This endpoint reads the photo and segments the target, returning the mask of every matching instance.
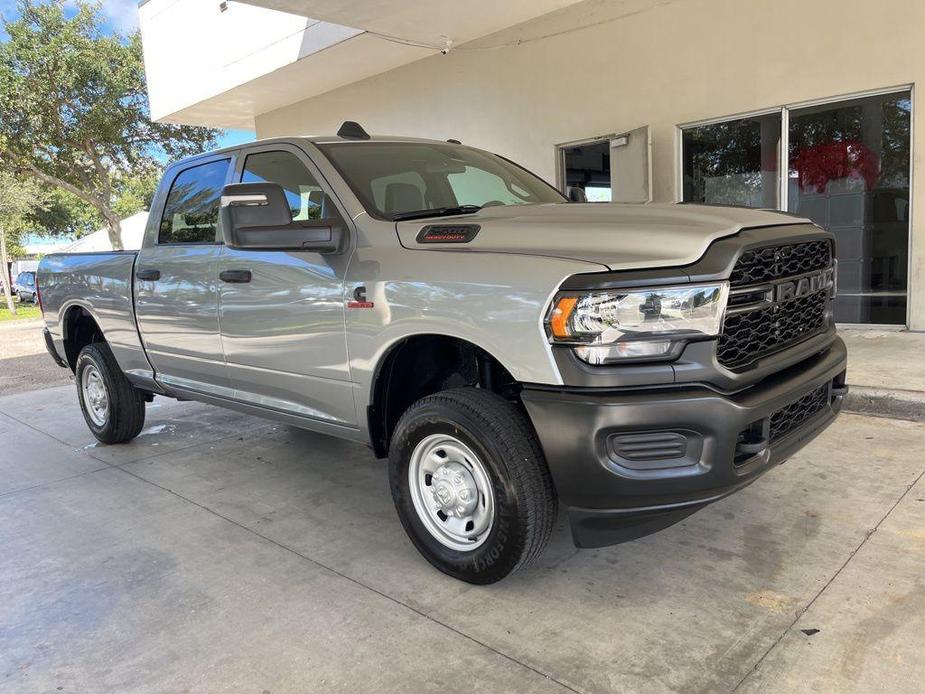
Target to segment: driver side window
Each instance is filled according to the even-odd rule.
[[[255,153],[246,157],[241,183],[276,183],[282,187],[289,205],[293,221],[310,221],[326,219],[341,219],[337,209],[312,174],[296,155],[290,152],[281,150]]]

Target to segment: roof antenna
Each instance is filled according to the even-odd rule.
[[[369,140],[370,136],[363,128],[361,125],[353,121],[345,121],[337,132],[337,136],[347,139]]]

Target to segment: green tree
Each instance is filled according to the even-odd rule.
[[[60,188],[51,188],[43,206],[29,214],[26,221],[27,226],[43,236],[56,237],[73,237],[78,238],[97,230],[104,224],[103,218],[95,207]]]
[[[120,179],[117,185],[117,192],[113,207],[122,219],[144,210],[149,209],[161,177],[162,171],[160,167],[152,166],[147,170],[141,170],[131,176]]]
[[[34,179],[17,175],[8,171],[0,170],[0,243],[0,265],[2,265],[2,284],[8,308],[13,315],[17,313],[12,297],[12,290],[9,272],[9,250],[14,246],[18,248],[20,236],[24,228],[24,222],[30,213],[44,204],[47,193]]]
[[[6,168],[35,177],[44,184],[64,190],[95,209],[106,223],[113,248],[121,249],[120,195],[134,195],[134,182],[149,180],[162,159],[187,156],[214,145],[218,130],[152,122],[149,117],[140,36],[136,33],[127,37],[103,34],[98,6],[78,2],[76,10],[66,12],[63,0],[35,4],[30,0],[19,0],[17,20],[3,22],[10,39],[0,45],[0,161]]]

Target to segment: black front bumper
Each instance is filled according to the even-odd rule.
[[[843,384],[848,355],[843,341],[837,337],[827,352],[778,373],[739,393],[723,394],[704,386],[603,391],[587,388],[534,387],[523,390],[522,399],[537,431],[561,501],[567,508],[575,544],[582,547],[597,547],[635,539],[669,526],[701,508],[744,487],[773,466],[787,459],[830,424],[840,409],[847,387]],[[800,419],[801,402],[812,404]]]

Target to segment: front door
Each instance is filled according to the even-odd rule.
[[[224,247],[219,263],[220,291],[220,315],[221,335],[229,378],[237,400],[342,426],[356,426],[356,417],[346,351],[344,277],[350,253],[336,255],[296,251],[259,251]],[[289,201],[293,220],[331,219],[333,224],[344,225],[343,216],[324,187],[319,184],[319,176],[305,154],[295,147],[278,144],[247,149],[235,179],[244,182],[271,182],[281,184]]]
[[[135,294],[136,315],[146,352],[159,380],[169,386],[176,386],[210,394],[230,396],[233,392],[228,388],[218,320],[218,287],[217,266],[222,247],[218,238],[218,224],[221,190],[232,174],[231,158],[225,156],[206,160],[177,172],[168,192],[154,243],[146,243],[136,259]]]

